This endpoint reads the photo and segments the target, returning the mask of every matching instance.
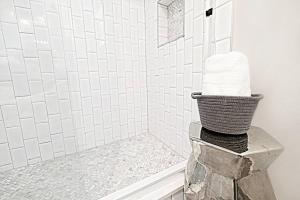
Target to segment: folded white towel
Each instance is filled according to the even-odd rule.
[[[210,95],[233,96],[251,96],[250,81],[249,66],[247,57],[243,54],[239,52],[230,52],[230,53],[214,55],[206,59],[205,66],[205,71],[203,77],[203,87],[202,91],[203,95]]]

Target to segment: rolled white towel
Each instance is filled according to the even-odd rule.
[[[202,91],[203,95],[210,95],[233,96],[251,96],[249,67],[248,60],[246,56],[240,52],[231,52],[224,54],[218,54],[210,57],[206,59],[205,66],[205,72],[203,76],[203,87]]]

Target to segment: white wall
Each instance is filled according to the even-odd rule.
[[[270,176],[278,199],[282,200],[299,199],[300,195],[299,185],[300,175],[299,171],[300,167],[299,153],[300,129],[300,66],[300,15],[299,11],[300,7],[300,1],[296,0],[291,0],[285,1],[275,0],[236,0],[234,4],[235,10],[234,25],[233,48],[246,53],[249,58],[251,69],[251,84],[253,92],[258,93],[262,93],[265,97],[259,105],[252,124],[262,127],[277,139],[284,145],[285,150],[276,162],[270,167]]]
[[[147,67],[148,89],[148,98],[149,132],[159,138],[168,145],[182,155],[187,156],[190,151],[190,145],[188,137],[188,129],[190,122],[195,120],[199,121],[199,116],[196,101],[191,99],[191,92],[197,91],[201,91],[202,72],[203,60],[205,56],[203,52],[207,47],[204,43],[204,35],[208,33],[204,30],[205,21],[204,12],[208,6],[205,0],[185,0],[185,34],[184,38],[180,38],[159,48],[157,46],[157,5],[156,0],[146,0],[146,53]],[[216,53],[227,52],[230,50],[231,25],[231,17],[232,9],[230,0],[218,0],[215,5],[217,9],[214,9],[216,31],[215,36],[217,42],[216,49]]]
[[[145,30],[144,1],[139,0],[15,0],[0,0],[0,170],[4,170],[54,158],[86,149],[138,134],[147,132],[147,100],[145,50]]]

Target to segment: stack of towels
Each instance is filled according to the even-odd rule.
[[[203,77],[203,85],[202,94],[205,95],[233,96],[251,96],[250,81],[249,67],[248,60],[246,56],[240,52],[230,52],[230,53],[214,55],[206,59],[205,66],[205,71]]]

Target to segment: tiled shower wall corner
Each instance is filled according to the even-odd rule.
[[[144,0],[0,0],[0,7],[0,143],[0,170],[10,169],[69,154],[124,138],[147,132],[147,100],[145,46],[145,31]]]
[[[148,108],[149,132],[161,140],[182,155],[188,156],[190,149],[190,145],[188,135],[189,123],[193,120],[199,120],[199,116],[196,101],[191,99],[191,92],[196,91],[201,91],[202,71],[203,63],[205,56],[203,51],[207,48],[207,44],[204,45],[204,37],[207,32],[204,27],[207,23],[205,18],[204,11],[208,8],[206,0],[185,0],[185,37],[157,48],[157,4],[156,0],[148,0],[145,2],[146,26],[146,55],[147,67],[148,89]],[[214,16],[215,14],[215,25],[214,45],[217,53],[224,53],[230,51],[232,1],[230,0],[219,0],[215,2]]]

